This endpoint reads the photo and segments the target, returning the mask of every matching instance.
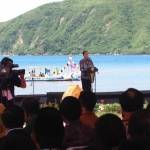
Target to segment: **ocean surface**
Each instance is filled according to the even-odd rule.
[[[130,87],[136,88],[140,90],[150,90],[150,55],[115,55],[117,56],[111,55],[90,55],[91,59],[93,60],[94,64],[99,70],[97,74],[96,75],[96,85],[94,82],[93,87],[94,91],[101,92],[119,91],[123,91]],[[29,55],[25,56],[10,56],[13,60],[15,64],[19,64],[19,68],[22,69],[26,69],[28,72],[28,68],[32,66],[36,66],[52,68],[57,68],[55,67],[61,68],[66,64],[68,60],[68,56],[64,55],[42,56],[32,56]],[[48,92],[62,92],[66,90],[70,85],[77,84],[81,87],[81,85],[80,81],[60,81],[54,82],[46,81],[43,81],[39,82],[27,82],[27,89],[15,88],[15,91],[16,95],[29,94],[45,94]],[[79,63],[80,59],[82,59],[82,55],[74,55],[76,56],[72,56],[74,62],[77,64]],[[0,56],[0,60],[1,59],[5,56]]]

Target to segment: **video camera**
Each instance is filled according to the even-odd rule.
[[[25,73],[25,69],[16,69],[16,70],[12,68],[16,68],[20,66],[17,64],[10,64],[9,67],[4,65],[3,66],[0,62],[0,77],[7,77],[12,74],[14,73],[18,75],[24,75]]]
[[[12,73],[16,73],[18,75],[24,75],[25,73],[25,69],[19,69],[15,70],[12,70]],[[16,68],[20,66],[17,64],[12,64],[11,68]]]

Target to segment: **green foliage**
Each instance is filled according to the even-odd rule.
[[[51,107],[55,108],[59,110],[59,104],[58,103],[54,103],[48,102],[50,103],[42,103],[40,106],[40,108]]]
[[[67,54],[72,53],[76,54],[81,52],[84,49],[88,49],[91,53],[110,54],[120,53],[123,54],[150,54],[150,14],[150,1],[148,0],[67,0],[57,3],[47,4],[26,13],[14,19],[4,23],[0,23],[0,52],[4,53],[10,51],[16,54],[61,54],[59,53]]]
[[[95,107],[95,114],[96,112],[97,116],[100,116],[107,113],[111,113],[115,114],[119,116],[121,115],[121,109],[120,104],[116,103],[110,104],[105,104],[97,103]]]

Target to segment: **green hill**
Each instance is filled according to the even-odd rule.
[[[143,54],[150,53],[150,0],[66,0],[63,2],[46,4],[22,15],[14,19],[4,23],[0,23],[0,52],[3,53],[11,52],[17,54],[56,54],[81,53],[82,49],[88,50],[92,53],[111,54],[117,53],[128,54]]]

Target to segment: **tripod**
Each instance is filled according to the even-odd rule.
[[[32,93],[34,96],[35,91],[34,78],[32,76],[32,84],[33,90],[32,88]]]

